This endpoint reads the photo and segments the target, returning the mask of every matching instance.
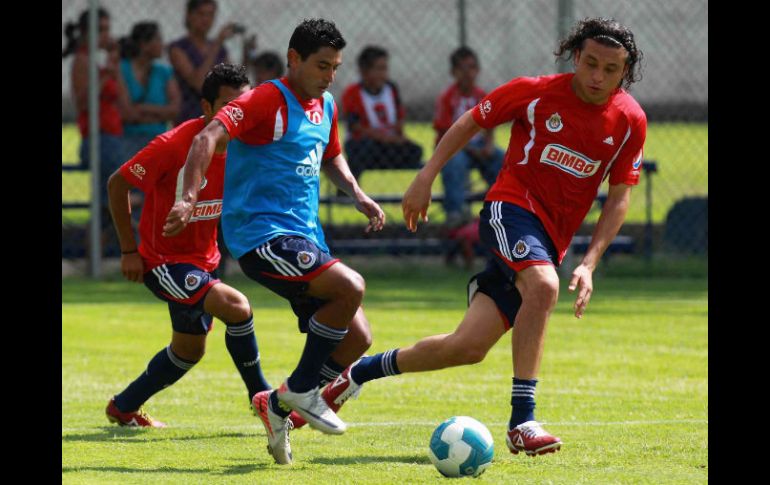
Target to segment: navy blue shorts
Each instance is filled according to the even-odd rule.
[[[307,295],[310,281],[334,264],[340,261],[319,248],[311,241],[299,236],[288,235],[277,237],[243,255],[238,261],[243,272],[249,277],[289,301],[293,311],[298,318],[298,325],[301,332],[306,333],[309,319],[327,301]]]
[[[507,328],[511,328],[521,303],[521,296],[514,284],[517,272],[530,266],[548,264],[558,267],[558,254],[552,241],[539,219],[532,213],[514,204],[498,201],[486,201],[480,213],[479,236],[488,253],[488,261],[485,270],[472,277],[468,285],[468,300],[469,304],[476,291],[480,291],[494,300]]]
[[[173,329],[181,333],[197,335],[205,335],[210,331],[213,325],[213,317],[203,310],[204,297],[213,285],[220,282],[214,271],[210,273],[192,264],[184,263],[159,265],[144,275],[144,283],[157,298],[167,301]]]

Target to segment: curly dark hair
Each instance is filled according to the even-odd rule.
[[[205,77],[201,91],[201,96],[213,106],[219,94],[220,86],[226,86],[237,89],[250,84],[246,71],[245,66],[224,63],[220,63],[212,67]]]
[[[296,27],[289,41],[289,48],[295,49],[299,54],[303,61],[309,56],[325,46],[331,47],[336,50],[341,50],[346,46],[346,42],[334,23],[320,18],[306,19]]]
[[[621,82],[622,86],[627,89],[634,83],[642,79],[640,65],[643,55],[642,51],[637,48],[634,36],[630,29],[611,18],[586,18],[577,23],[568,36],[560,41],[558,50],[553,53],[558,58],[569,60],[573,56],[575,51],[580,51],[584,46],[585,40],[591,39],[603,45],[611,47],[622,47],[629,53],[626,62],[628,69]]]

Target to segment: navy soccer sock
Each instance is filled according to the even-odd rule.
[[[509,429],[512,429],[518,425],[528,421],[534,420],[535,396],[535,388],[538,381],[535,379],[528,380],[524,379],[519,379],[514,377],[512,387],[512,395],[511,399],[512,411],[509,423]]]
[[[394,349],[369,357],[363,357],[351,370],[351,376],[354,381],[359,384],[363,384],[369,381],[387,376],[396,375],[401,373],[397,366],[396,359],[399,349]]]
[[[261,369],[258,347],[253,328],[253,314],[248,319],[237,323],[227,323],[225,339],[226,347],[246,386],[249,394],[249,401],[258,392],[271,388],[265,378]]]
[[[339,365],[331,356],[323,365],[320,371],[320,377],[319,386],[322,387],[328,383],[333,381],[344,371],[345,367]]]
[[[338,329],[327,326],[318,322],[313,315],[310,319],[305,347],[297,367],[287,381],[289,389],[294,392],[306,392],[318,386],[322,367],[339,343],[347,333],[347,329]]]
[[[166,387],[170,386],[182,377],[182,376],[197,363],[180,358],[174,353],[169,345],[154,356],[149,363],[147,369],[122,392],[115,396],[115,404],[121,412],[131,412],[135,411],[154,394]]]

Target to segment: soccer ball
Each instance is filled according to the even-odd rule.
[[[475,419],[465,416],[456,416],[448,419],[440,424],[434,431],[431,437],[428,453],[432,462],[441,474],[447,477],[479,476],[489,467],[493,458],[494,450],[492,435],[484,425]]]

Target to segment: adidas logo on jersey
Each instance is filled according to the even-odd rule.
[[[305,159],[301,161],[299,166],[296,167],[295,172],[298,175],[304,177],[318,177],[320,173],[321,162],[324,148],[323,143],[318,142],[314,150],[311,151]]]
[[[614,144],[613,138],[612,136],[608,136],[607,138],[603,140],[603,143],[613,146]]]

